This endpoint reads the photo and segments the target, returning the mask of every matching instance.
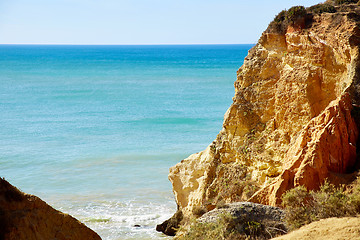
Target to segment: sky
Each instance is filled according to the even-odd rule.
[[[261,34],[277,13],[296,5],[310,6],[322,2],[317,0],[192,0],[0,0],[0,44],[248,44],[256,43]]]

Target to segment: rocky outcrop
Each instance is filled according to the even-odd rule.
[[[192,155],[170,169],[169,178],[172,183],[177,204],[185,216],[191,216],[195,208],[202,206],[211,211],[220,201],[229,202],[248,200],[265,204],[280,205],[282,193],[295,186],[304,185],[310,189],[316,189],[326,179],[333,183],[343,183],[347,181],[347,175],[358,169],[357,155],[358,127],[356,123],[359,101],[360,62],[359,57],[360,31],[360,6],[352,4],[346,6],[336,7],[336,13],[307,14],[301,24],[288,26],[284,32],[277,32],[269,29],[263,33],[258,43],[251,49],[242,66],[238,71],[233,102],[224,117],[223,127],[215,140],[203,151]]]
[[[9,183],[0,177],[0,239],[9,240],[38,240],[42,239],[75,240],[99,240],[101,239],[96,233],[74,218],[67,214],[62,213],[54,209],[39,198],[33,195],[23,193]]]
[[[225,204],[218,208],[210,211],[201,216],[194,225],[202,225],[204,230],[206,229],[204,233],[198,233],[199,228],[194,227],[194,226],[187,231],[178,234],[179,238],[178,239],[253,239],[269,239],[276,236],[282,235],[288,233],[284,221],[285,212],[281,209],[276,207],[248,202],[234,202],[236,203]],[[219,234],[221,232],[224,234]],[[199,234],[202,236],[197,236]],[[201,237],[205,235],[206,237]]]
[[[161,224],[158,224],[156,227],[156,231],[161,232],[169,236],[175,236],[177,231],[181,225],[181,221],[183,220],[183,215],[182,211],[177,211],[171,218],[165,221]]]
[[[238,223],[239,230],[245,232],[247,223],[255,223],[260,225],[264,228],[270,228],[266,231],[273,232],[273,235],[281,235],[287,232],[287,229],[284,221],[285,213],[282,209],[266,205],[258,204],[250,202],[235,202],[233,203],[226,204],[219,208],[215,209],[208,212],[204,214],[204,215],[197,219],[198,222],[205,223],[214,223],[218,221],[222,216],[230,215],[234,222]]]

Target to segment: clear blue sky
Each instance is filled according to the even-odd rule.
[[[245,43],[256,43],[261,33],[278,12],[296,5],[311,6],[321,1],[314,0],[184,0],[39,0],[0,0],[0,44],[202,44],[218,43],[222,44]]]

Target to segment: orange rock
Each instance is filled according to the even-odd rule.
[[[343,182],[347,179],[340,175],[355,172],[356,148],[358,133],[356,124],[351,113],[352,103],[360,104],[360,89],[359,85],[360,61],[359,47],[360,43],[360,6],[353,4],[348,8],[344,5],[335,13],[325,13],[314,15],[311,24],[294,29],[290,27],[286,33],[265,31],[255,46],[251,49],[237,73],[233,103],[225,114],[222,129],[215,140],[206,150],[190,156],[170,169],[169,178],[172,183],[177,204],[187,218],[197,206],[214,206],[219,202],[227,202],[250,200],[265,204],[277,205],[281,200],[281,195],[287,190],[298,185],[304,185],[311,189],[317,188],[327,178],[333,183]]]
[[[32,240],[47,239],[70,240],[100,240],[99,235],[74,218],[69,215],[56,210],[37,197],[20,191],[5,180],[0,177],[0,239],[13,240]]]
[[[252,200],[272,205],[279,205],[283,193],[291,188],[302,185],[310,189],[318,189],[320,183],[323,183],[325,179],[334,180],[334,173],[343,174],[352,172],[356,163],[356,142],[358,138],[358,131],[357,126],[351,114],[352,107],[351,102],[351,98],[347,92],[338,99],[333,101],[329,105],[320,115],[313,119],[304,127],[295,143],[289,150],[284,160],[286,164],[283,173],[270,185],[263,188],[253,196]]]

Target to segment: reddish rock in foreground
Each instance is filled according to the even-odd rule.
[[[49,239],[68,240],[72,239],[77,240],[101,240],[100,236],[76,219],[69,215],[56,210],[36,196],[24,193],[20,191],[5,180],[0,177],[0,239],[9,240],[47,240]]]

